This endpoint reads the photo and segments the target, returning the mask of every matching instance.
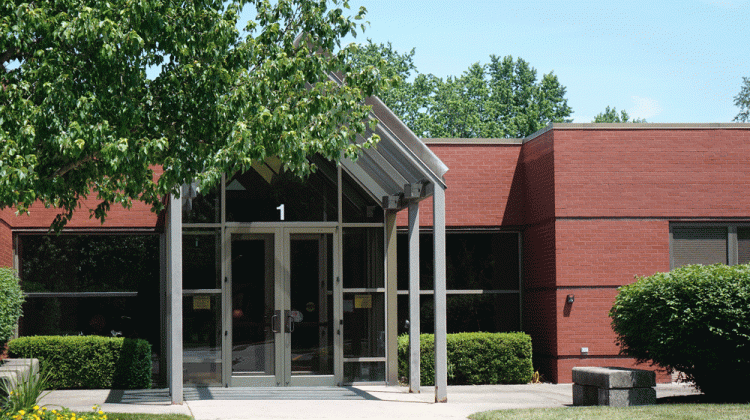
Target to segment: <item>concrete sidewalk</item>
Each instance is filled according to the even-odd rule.
[[[414,420],[418,418],[451,419],[464,419],[472,413],[489,410],[502,409],[568,406],[572,404],[572,384],[566,384],[448,386],[448,404],[434,404],[434,388],[424,387],[421,394],[410,394],[404,387],[365,386],[318,389],[269,389],[261,390],[249,388],[239,389],[208,388],[201,392],[192,391],[191,400],[181,405],[171,405],[166,390],[123,391],[97,390],[64,390],[51,392],[41,403],[49,408],[67,407],[75,411],[89,411],[93,405],[98,405],[107,413],[125,412],[146,413],[180,413],[192,416],[199,420],[268,419],[403,419]],[[698,393],[692,387],[681,384],[658,384],[657,389],[657,398]]]

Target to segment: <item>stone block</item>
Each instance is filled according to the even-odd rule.
[[[656,403],[656,390],[649,387],[647,388],[608,389],[598,389],[598,405],[603,406],[621,407],[645,405],[651,405]]]
[[[595,386],[599,388],[609,389],[624,388],[646,388],[656,386],[655,372],[651,371],[616,367],[574,367],[572,371],[572,378],[574,383],[584,385]]]
[[[577,406],[590,405],[610,406],[619,407],[654,404],[656,400],[655,381],[655,373],[650,371],[622,368],[600,367],[575,367],[572,372],[573,384],[573,404]]]
[[[582,385],[574,383],[572,388],[573,394],[573,406],[589,406],[598,405],[599,397],[599,388],[594,386]]]
[[[38,359],[5,359],[0,366],[0,391],[8,387],[14,387],[21,381],[27,380],[32,376],[39,376],[39,363]],[[6,395],[3,391],[2,395]]]

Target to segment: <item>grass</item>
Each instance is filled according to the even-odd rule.
[[[657,405],[618,408],[610,407],[571,407],[489,411],[472,414],[469,418],[475,420],[511,419],[515,420],[524,419],[578,419],[582,420],[591,419],[619,420],[642,419],[693,419],[698,420],[745,419],[750,418],[750,404],[663,404]]]
[[[194,420],[193,417],[187,415],[181,414],[154,414],[132,413],[111,413],[107,412],[107,420]]]

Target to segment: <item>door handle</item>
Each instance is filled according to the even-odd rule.
[[[275,333],[279,333],[280,331],[281,324],[280,323],[280,310],[276,310],[271,318],[271,327],[273,332]]]
[[[294,324],[294,319],[291,315],[289,310],[285,310],[285,317],[286,323],[285,328],[287,333],[292,333],[294,330],[295,322]]]

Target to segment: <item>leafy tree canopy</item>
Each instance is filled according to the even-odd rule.
[[[101,202],[90,214],[103,221],[112,203],[130,206],[133,200],[141,200],[159,211],[163,206],[160,198],[187,181],[198,180],[204,189],[216,184],[224,172],[235,172],[269,156],[278,156],[292,172],[303,175],[313,170],[306,158],[316,153],[333,160],[342,154],[354,157],[362,146],[354,143],[356,134],[365,132],[369,112],[362,100],[388,83],[372,65],[353,71],[344,60],[355,46],[341,46],[341,37],[365,28],[359,22],[366,11],[361,7],[354,18],[344,14],[349,6],[345,0],[99,0],[39,2],[8,0],[0,4],[0,208],[15,207],[22,214],[36,201],[62,209],[53,226],[60,229],[70,218],[82,199],[94,193]],[[237,27],[238,16],[246,5],[258,13],[241,32]],[[327,77],[332,71],[346,79],[345,86]],[[147,68],[156,68],[158,73],[152,79],[147,76]],[[163,168],[163,174],[155,177],[154,168]],[[377,140],[370,137],[364,147]],[[301,33],[306,37],[295,43]]]
[[[617,112],[615,107],[611,108],[607,106],[604,112],[600,113],[594,118],[593,123],[644,123],[648,122],[644,119],[638,118],[630,119],[629,114],[625,110],[621,110],[619,114]]]
[[[384,76],[399,77],[403,82],[388,91],[379,93],[381,98],[417,135],[424,137],[477,137],[508,138],[528,136],[551,122],[565,122],[572,112],[565,97],[566,89],[553,73],[546,74],[538,81],[536,70],[521,58],[491,56],[488,64],[473,63],[461,76],[453,76],[443,79],[430,74],[420,74],[413,63],[414,49],[407,53],[400,53],[392,48],[391,44],[375,44],[369,41],[355,51],[350,59],[355,68],[378,64],[384,66]]]
[[[737,114],[733,120],[739,122],[750,122],[750,78],[743,77],[743,84],[740,91],[734,99],[734,104],[740,108],[740,113]]]

